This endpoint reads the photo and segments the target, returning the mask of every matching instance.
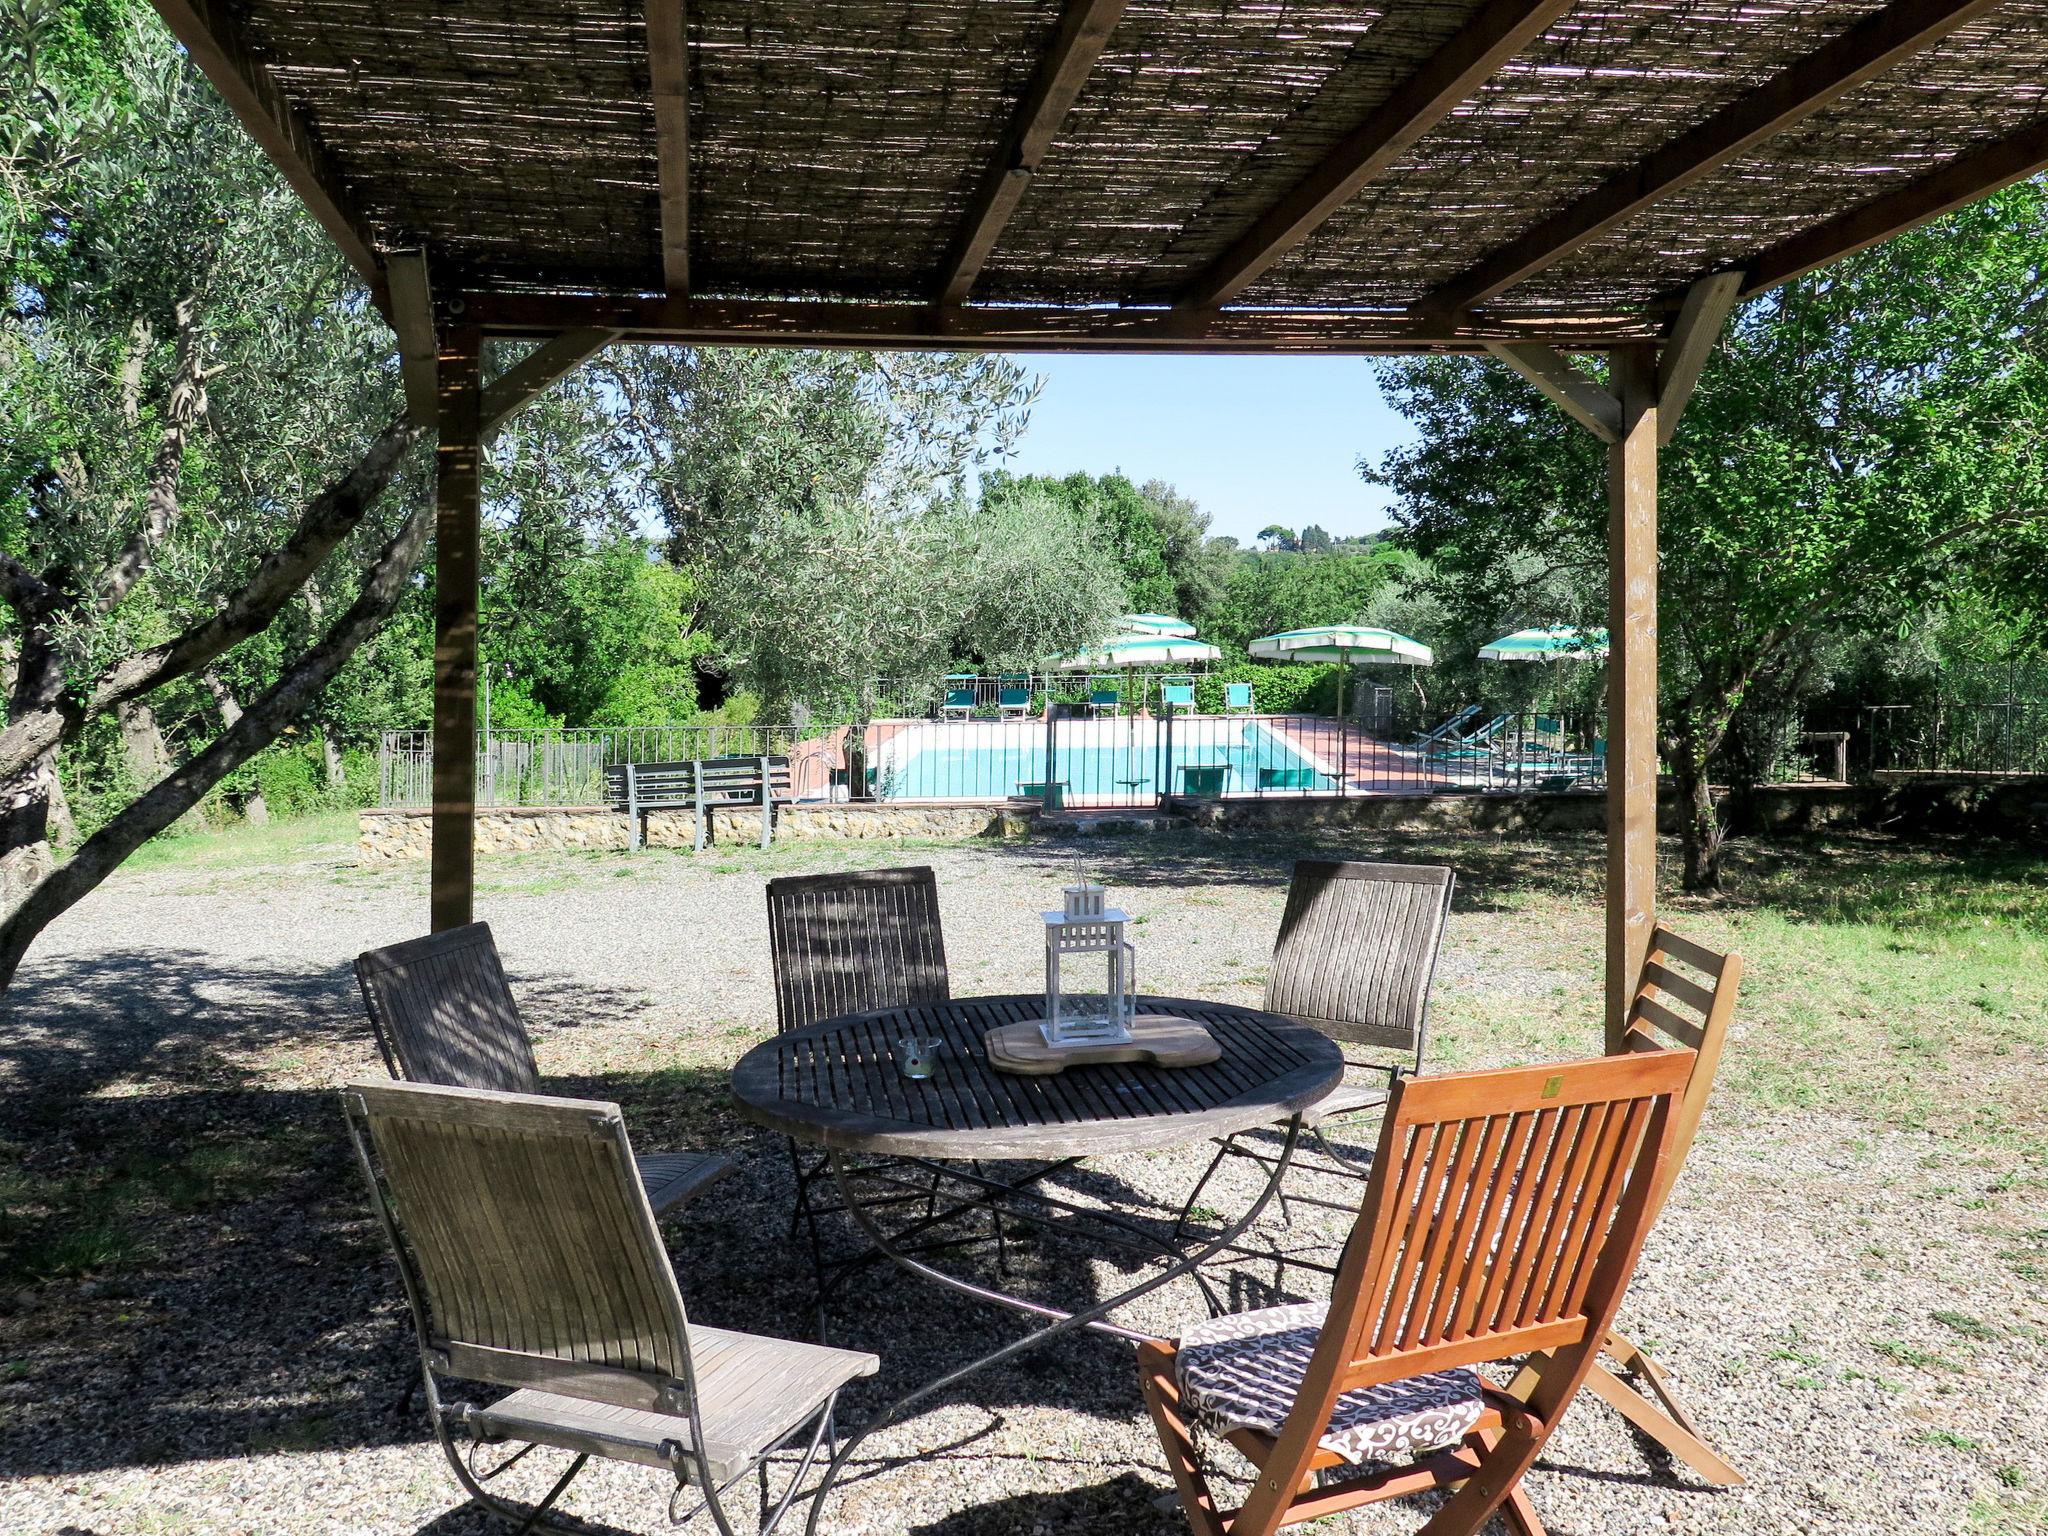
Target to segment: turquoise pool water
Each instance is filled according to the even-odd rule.
[[[1332,788],[1335,783],[1271,729],[1241,720],[1206,718],[1177,722],[1169,745],[1156,721],[1060,721],[1055,726],[1052,779],[1065,783],[1068,801],[1145,800],[1163,793],[1199,792],[1220,768],[1222,793]],[[1020,786],[1046,779],[1047,748],[1043,723],[954,722],[922,727],[890,743],[881,765],[877,788],[885,799],[999,798],[1020,793]]]

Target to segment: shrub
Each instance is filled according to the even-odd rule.
[[[1336,687],[1339,668],[1333,664],[1262,663],[1250,660],[1228,663],[1196,678],[1196,707],[1203,713],[1221,713],[1225,707],[1227,683],[1246,682],[1252,683],[1254,708],[1260,713],[1333,713],[1336,706]]]

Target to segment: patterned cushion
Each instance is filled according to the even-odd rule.
[[[1182,1395],[1198,1424],[1218,1435],[1243,1428],[1278,1435],[1305,1376],[1326,1311],[1323,1303],[1304,1303],[1222,1316],[1189,1327],[1177,1343],[1176,1370]],[[1456,1368],[1347,1392],[1339,1398],[1320,1446],[1351,1463],[1396,1460],[1460,1441],[1481,1417],[1484,1407],[1479,1376],[1468,1368]]]

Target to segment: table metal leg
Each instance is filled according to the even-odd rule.
[[[816,1536],[827,1495],[856,1450],[872,1433],[902,1420],[914,1406],[973,1375],[1042,1346],[1058,1336],[1086,1328],[1136,1342],[1148,1342],[1150,1337],[1108,1321],[1109,1314],[1192,1272],[1234,1245],[1278,1192],[1303,1126],[1299,1115],[1288,1120],[1285,1140],[1265,1188],[1237,1222],[1214,1238],[1202,1239],[1196,1251],[1181,1254],[1162,1270],[1089,1307],[1073,1312],[1000,1292],[927,1265],[889,1239],[856,1193],[843,1154],[833,1150],[828,1156],[846,1210],[879,1251],[906,1270],[961,1294],[1048,1320],[1047,1325],[924,1384],[872,1417],[838,1448],[815,1491],[805,1536]],[[1177,1251],[1161,1242],[1163,1254]]]

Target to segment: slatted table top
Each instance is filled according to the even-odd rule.
[[[988,1064],[982,1041],[989,1028],[1043,1015],[1042,993],[961,999],[836,1017],[784,1034],[749,1051],[732,1070],[733,1093],[745,1117],[805,1143],[843,1150],[940,1158],[1067,1157],[1166,1147],[1268,1125],[1317,1103],[1337,1087],[1344,1073],[1339,1047],[1314,1029],[1263,1010],[1178,998],[1140,997],[1139,1012],[1176,1015],[1202,1022],[1224,1048],[1221,1059],[1207,1066],[1170,1069],[1134,1064],[1075,1066],[1056,1076],[1028,1077],[998,1072]],[[945,1040],[935,1076],[927,1082],[906,1081],[896,1069],[890,1042],[917,1033]]]

